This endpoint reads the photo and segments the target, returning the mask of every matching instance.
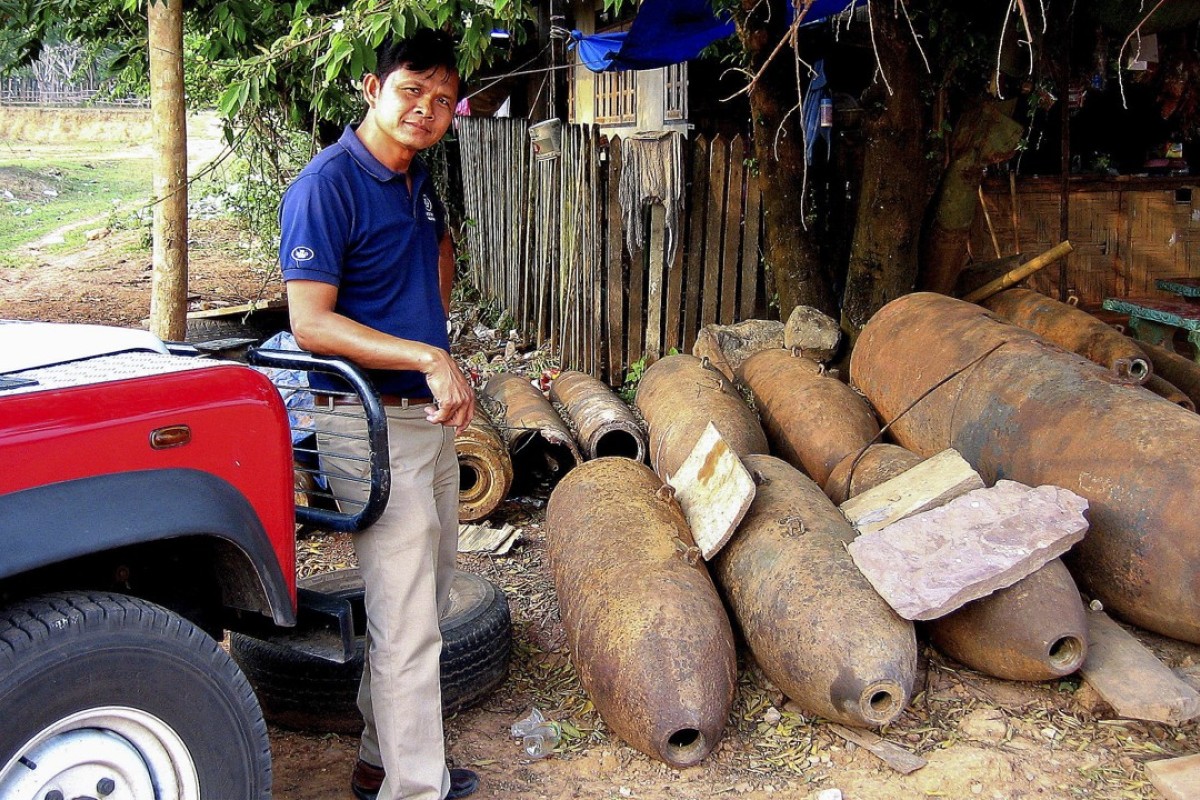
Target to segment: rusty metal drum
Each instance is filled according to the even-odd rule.
[[[1075,583],[1061,559],[1054,559],[1014,584],[970,603],[946,616],[931,622],[928,627],[931,640],[939,650],[972,668],[989,675],[1007,680],[1040,681],[1066,676],[1078,670],[1086,659],[1088,642],[1086,612]]]
[[[922,461],[922,457],[900,446],[888,443],[877,443],[848,455],[833,469],[824,487],[826,495],[837,505],[906,471]]]
[[[1015,288],[1000,292],[983,301],[982,305],[1013,324],[1031,331],[1062,347],[1110,369],[1118,379],[1139,384],[1145,383],[1152,373],[1152,363],[1139,346],[1119,331],[1083,310],[1028,289]]]
[[[848,455],[858,452],[879,434],[879,426],[868,404],[846,384],[826,374],[820,364],[786,350],[776,349],[757,352],[745,361],[737,375],[751,390],[773,453],[812,477],[819,485],[824,486],[832,470]]]
[[[477,405],[471,423],[455,436],[455,448],[459,462],[460,478],[458,519],[460,523],[471,523],[486,519],[507,496],[513,482],[513,466],[507,447],[481,407]]]

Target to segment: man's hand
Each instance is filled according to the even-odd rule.
[[[474,391],[454,360],[445,350],[435,350],[435,356],[429,367],[422,370],[435,399],[436,405],[427,407],[426,412],[427,419],[432,423],[453,426],[458,434],[469,425],[474,413],[475,401]]]
[[[453,426],[460,433],[470,422],[474,412],[475,399],[473,389],[448,351],[421,342],[397,338],[360,324],[336,312],[337,287],[314,281],[293,280],[287,283],[292,329],[299,345],[312,352],[346,357],[361,367],[371,369],[414,370],[423,373],[437,404],[426,411],[431,423]]]

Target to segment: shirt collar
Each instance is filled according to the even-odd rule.
[[[338,143],[347,151],[358,165],[365,171],[381,182],[385,182],[398,177],[403,177],[405,173],[397,173],[378,160],[366,147],[356,134],[354,125],[347,125]],[[420,158],[413,158],[407,174],[411,177],[414,189],[422,183],[425,176],[425,168]]]

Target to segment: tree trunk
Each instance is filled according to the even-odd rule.
[[[749,98],[753,127],[754,156],[758,166],[764,221],[764,260],[778,296],[781,318],[786,319],[796,305],[806,305],[837,316],[828,269],[822,264],[814,231],[806,227],[802,209],[811,210],[812,195],[806,201],[803,194],[805,161],[801,117],[798,111],[784,120],[785,114],[796,105],[798,94],[792,52],[785,50],[766,68]],[[737,22],[738,34],[750,57],[752,71],[758,71],[787,30],[785,0],[770,0],[762,3],[745,0]]]
[[[147,10],[154,156],[153,169],[153,275],[150,311],[150,331],[161,339],[183,341],[186,334],[187,289],[187,242],[188,238],[186,112],[183,78],[183,25],[182,0],[158,0],[148,4]]]
[[[879,64],[887,83],[879,75],[864,97],[864,159],[852,248],[841,312],[841,327],[852,343],[868,319],[883,305],[913,289],[917,273],[920,230],[930,196],[931,161],[926,158],[928,124],[925,103],[920,94],[923,66],[907,25],[895,15],[890,4],[870,4]]]
[[[967,259],[967,242],[978,204],[978,193],[985,166],[1006,160],[1014,154],[1023,131],[1022,126],[1002,111],[999,103],[981,98],[979,103],[963,113],[955,127],[952,143],[950,164],[943,176],[933,207],[932,220],[922,246],[921,283],[923,290],[953,294],[959,274]]]

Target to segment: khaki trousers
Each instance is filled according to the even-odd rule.
[[[448,606],[457,550],[459,475],[453,429],[427,422],[423,407],[387,407],[392,485],[389,503],[379,520],[353,539],[365,587],[367,627],[364,669],[357,702],[365,722],[358,757],[387,771],[378,800],[443,800],[450,787],[445,757],[439,669],[442,642],[438,619]],[[336,459],[323,460],[334,494],[341,497],[366,496],[369,484],[344,479],[369,477],[369,467]],[[318,434],[318,450],[367,454],[367,443]],[[338,415],[324,426],[337,433],[365,436],[366,420]],[[359,406],[337,406],[337,412],[358,413]]]

